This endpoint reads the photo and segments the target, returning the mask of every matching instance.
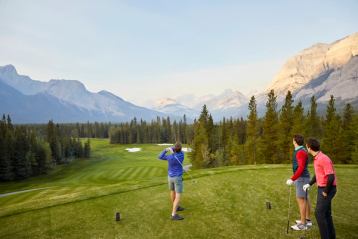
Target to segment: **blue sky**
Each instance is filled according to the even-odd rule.
[[[34,79],[45,81],[52,79],[73,79],[81,81],[92,91],[108,90],[126,99],[141,105],[147,105],[152,99],[192,94],[198,96],[208,94],[218,94],[227,89],[235,89],[247,94],[264,89],[270,82],[285,61],[299,51],[318,42],[331,42],[358,31],[358,1],[307,0],[291,1],[138,1],[73,1],[67,0],[55,1],[0,0],[0,65],[13,64],[21,74],[29,75]]]

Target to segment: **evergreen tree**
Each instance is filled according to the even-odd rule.
[[[307,116],[306,129],[306,136],[317,138],[321,138],[322,134],[322,130],[321,126],[320,119],[317,112],[317,105],[315,96],[312,96],[311,99],[311,104],[310,109]]]
[[[90,152],[91,148],[90,146],[90,142],[89,138],[88,138],[84,145],[84,158],[90,158]]]
[[[47,128],[47,141],[49,144],[51,151],[51,155],[53,159],[56,163],[61,163],[62,160],[61,149],[60,143],[58,138],[57,133],[58,132],[55,125],[51,119],[48,123]]]
[[[335,162],[341,162],[343,161],[342,156],[343,156],[342,151],[342,142],[340,122],[338,115],[336,114],[335,101],[335,100],[332,94],[329,102],[327,106],[326,117],[324,125],[324,136],[322,142],[322,148],[325,153]]]
[[[268,94],[268,99],[266,105],[266,111],[263,124],[263,132],[261,140],[260,149],[261,155],[264,159],[264,163],[278,163],[277,157],[278,145],[277,146],[278,138],[278,115],[276,110],[277,106],[276,99],[277,98],[274,93],[274,90],[271,90]]]
[[[292,133],[293,121],[293,100],[292,95],[290,91],[289,90],[286,96],[284,104],[283,104],[280,112],[279,133],[279,139],[278,143],[279,149],[278,154],[279,158],[278,159],[278,163],[287,162],[289,162],[290,158],[290,155],[293,149],[292,139],[293,137]]]
[[[36,168],[37,174],[42,174],[47,173],[47,172],[51,167],[51,150],[48,144],[49,143],[47,143],[43,141],[38,141],[36,147],[35,152],[37,164],[37,170]]]
[[[210,157],[209,141],[210,141],[207,130],[208,127],[209,115],[206,105],[204,105],[199,118],[194,127],[194,137],[193,146],[191,154],[191,161],[194,167],[198,168],[211,166],[212,161]]]
[[[248,163],[251,164],[256,164],[257,149],[258,135],[258,122],[257,109],[256,100],[254,96],[252,96],[250,100],[249,105],[248,107],[250,112],[248,117],[247,128],[247,147]]]
[[[353,117],[353,124],[354,140],[354,144],[351,155],[352,159],[352,163],[357,164],[358,164],[358,115],[356,112]]]
[[[302,104],[301,100],[295,107],[294,109],[293,116],[293,122],[292,135],[298,134],[303,135],[304,135],[305,129],[305,122],[304,109],[302,105]]]
[[[31,163],[29,155],[29,144],[27,139],[27,135],[25,129],[22,127],[15,127],[15,132],[14,149],[16,149],[14,152],[14,167],[15,175],[16,179],[24,179],[30,176],[31,174]]]
[[[355,141],[356,139],[353,119],[354,113],[352,106],[350,104],[346,104],[344,111],[342,123],[342,162],[345,163],[351,163],[352,161],[352,154],[354,147]]]
[[[9,181],[13,179],[14,178],[12,165],[11,161],[12,153],[12,134],[11,129],[9,129],[5,116],[4,114],[3,117],[1,121],[0,122],[0,181]]]

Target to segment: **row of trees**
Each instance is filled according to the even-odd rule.
[[[90,158],[90,141],[88,138],[86,142],[82,143],[79,137],[75,138],[76,137],[70,137],[64,133],[63,128],[58,124],[54,124],[53,121],[49,121],[48,125],[47,123],[46,139],[49,144],[51,151],[51,155],[53,159],[56,164],[61,164],[66,163],[71,160],[75,158]]]
[[[47,131],[45,135],[38,135],[36,130],[28,126],[20,125],[13,125],[10,116],[3,115],[2,119],[0,121],[0,181],[5,181],[18,180],[46,173],[56,164],[64,163],[74,158],[86,157],[90,157],[90,141],[86,141],[83,145],[79,139],[63,136],[60,126],[54,124],[51,120],[47,126]]]
[[[261,163],[288,163],[292,156],[293,147],[292,138],[294,134],[301,134],[307,137],[314,137],[321,140],[322,148],[336,163],[358,163],[358,116],[354,114],[354,110],[350,104],[346,105],[342,116],[337,113],[335,106],[335,98],[331,96],[324,117],[320,117],[317,112],[317,103],[314,95],[311,99],[311,105],[306,114],[301,102],[298,102],[295,106],[291,92],[287,93],[284,103],[279,111],[277,108],[277,97],[273,90],[268,95],[265,114],[263,118],[258,117],[256,100],[254,96],[251,99],[249,105],[249,114],[247,120],[239,119],[224,119],[215,125],[205,105],[199,118],[194,124],[194,136],[192,145],[193,149],[191,156],[193,166],[198,167],[213,167],[223,165],[252,164]]]
[[[179,122],[175,121],[171,123],[170,117],[164,118],[157,117],[157,119],[152,121],[149,123],[143,120],[137,121],[136,117],[128,123],[122,123],[111,127],[109,132],[110,142],[113,143],[129,144],[136,143],[163,143],[180,141],[185,144],[191,142],[193,137],[193,126],[188,124],[187,121],[185,114],[182,119],[179,120]]]

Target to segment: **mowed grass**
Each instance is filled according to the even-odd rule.
[[[290,165],[269,165],[226,167],[214,169],[194,170],[190,172],[194,180],[186,175],[184,183],[185,187],[182,204],[187,209],[181,214],[186,218],[182,221],[174,222],[170,220],[170,205],[166,179],[166,162],[157,160],[157,155],[165,147],[154,145],[111,145],[105,140],[92,140],[93,158],[89,160],[80,160],[54,170],[51,174],[21,182],[0,184],[0,194],[32,188],[46,188],[40,190],[0,197],[0,238],[297,238],[305,233],[295,232],[286,233],[288,198],[288,188],[284,182],[291,173]],[[336,165],[339,186],[337,195],[333,201],[333,213],[338,238],[358,238],[358,166]],[[291,206],[291,222],[298,218],[298,212],[292,188]],[[319,238],[317,226],[314,220],[314,227],[306,233],[306,238]],[[125,152],[126,147],[141,147],[142,151],[134,153]],[[315,187],[310,193],[314,209],[316,196]],[[120,222],[115,222],[115,212],[120,212],[122,217]],[[272,202],[272,210],[266,209],[266,201]]]

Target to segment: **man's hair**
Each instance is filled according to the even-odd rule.
[[[304,137],[302,135],[296,134],[293,138],[296,143],[300,146],[304,145]]]
[[[320,144],[318,140],[313,138],[309,138],[307,142],[307,147],[316,152],[320,150]]]
[[[181,152],[182,148],[182,144],[180,142],[176,142],[174,146],[175,153],[176,152],[178,153]]]

